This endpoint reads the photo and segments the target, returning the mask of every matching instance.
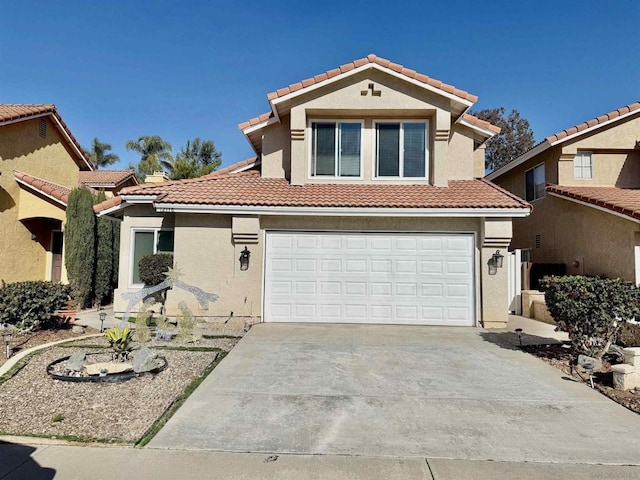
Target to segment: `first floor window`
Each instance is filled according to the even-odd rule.
[[[541,164],[525,172],[525,180],[526,188],[525,197],[527,201],[532,201],[543,197],[545,190],[545,173],[544,164]]]
[[[591,152],[578,152],[574,159],[574,179],[592,179],[592,156]]]
[[[361,165],[361,122],[312,122],[312,176],[349,177],[359,177]]]
[[[141,284],[139,273],[139,262],[142,257],[146,255],[158,253],[166,253],[173,254],[174,248],[174,230],[169,230],[149,229],[147,230],[135,230],[133,233],[133,240],[132,259],[133,263],[132,274],[132,284]]]
[[[425,178],[427,170],[427,124],[423,122],[385,122],[376,124],[376,164],[378,177],[400,177]]]

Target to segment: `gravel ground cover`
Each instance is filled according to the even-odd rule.
[[[214,362],[218,362],[237,342],[237,338],[203,339],[185,346],[177,345],[173,342],[147,342],[147,346],[158,349],[158,354],[167,360],[167,368],[156,374],[147,374],[119,383],[77,383],[52,380],[46,372],[47,365],[53,361],[78,351],[91,352],[108,351],[106,340],[99,338],[73,342],[64,347],[51,347],[35,354],[19,372],[0,385],[0,433],[7,435],[33,435],[89,441],[135,444],[174,403],[191,383],[197,380]]]

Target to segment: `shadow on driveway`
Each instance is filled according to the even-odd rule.
[[[56,470],[42,467],[32,458],[32,454],[35,452],[36,448],[31,446],[1,441],[0,442],[0,479],[10,479],[49,480],[54,478]]]

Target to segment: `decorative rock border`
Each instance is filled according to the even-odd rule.
[[[93,383],[116,383],[125,381],[148,373],[155,374],[163,370],[167,367],[167,360],[163,357],[157,357],[157,359],[163,363],[156,368],[150,371],[137,373],[132,371],[128,372],[109,374],[102,376],[97,375],[74,377],[75,376],[62,375],[54,373],[53,369],[56,365],[69,359],[70,355],[65,357],[62,357],[50,363],[47,367],[47,374],[55,380],[82,383],[90,382]]]

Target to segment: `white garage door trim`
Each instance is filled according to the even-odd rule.
[[[292,231],[265,231],[264,251],[263,322],[381,323],[462,326],[476,326],[477,288],[475,234],[454,232],[430,233],[412,232]]]

